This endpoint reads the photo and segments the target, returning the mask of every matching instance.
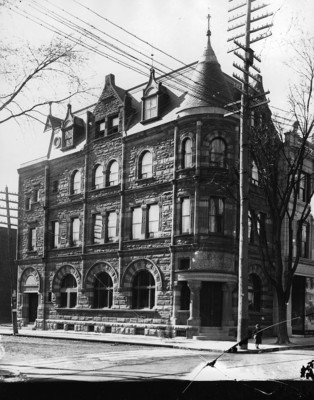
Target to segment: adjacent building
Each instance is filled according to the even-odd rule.
[[[105,86],[97,104],[73,114],[70,104],[64,120],[48,115],[44,134],[48,142],[47,157],[22,165],[19,171],[19,190],[20,212],[18,243],[18,320],[21,326],[33,325],[38,329],[68,330],[139,335],[227,338],[235,334],[237,317],[238,245],[239,215],[237,180],[234,175],[239,159],[239,118],[237,114],[226,116],[225,104],[239,99],[238,83],[222,71],[211,45],[209,30],[204,52],[198,62],[157,78],[153,67],[148,82],[130,89],[120,89],[112,74],[106,76]],[[251,236],[249,253],[249,303],[250,323],[271,324],[276,316],[272,289],[262,271],[257,245]],[[253,169],[250,190],[251,201],[266,215],[268,209],[261,200]],[[313,258],[310,249],[301,274],[307,274],[313,283]],[[182,93],[182,81],[187,91]],[[308,229],[313,227],[312,219]]]

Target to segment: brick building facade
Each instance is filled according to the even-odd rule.
[[[237,314],[238,225],[237,184],[233,174],[239,157],[239,119],[237,115],[225,116],[224,104],[239,99],[233,79],[222,72],[211,45],[209,31],[205,52],[198,62],[157,79],[152,67],[149,82],[126,91],[116,85],[114,75],[107,75],[104,89],[96,105],[73,114],[70,105],[64,121],[48,115],[45,133],[49,141],[47,157],[24,165],[19,170],[20,208],[23,214],[19,227],[18,270],[18,319],[21,326],[35,324],[36,329],[58,329],[130,334],[199,336],[227,338],[235,333]],[[271,324],[273,320],[273,292],[262,272],[257,247],[252,241],[249,252],[250,300],[250,324],[262,321]],[[267,212],[257,187],[251,184],[251,195],[260,211]],[[185,81],[187,93],[183,94],[173,82]]]

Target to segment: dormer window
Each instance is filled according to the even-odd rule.
[[[143,119],[146,120],[157,117],[158,116],[157,107],[157,94],[154,95],[145,99],[144,100],[144,114]]]
[[[72,146],[73,146],[73,130],[72,128],[65,131],[64,132],[64,147],[68,148]]]
[[[160,111],[161,103],[164,101],[163,98],[165,94],[165,90],[162,86],[161,83],[157,83],[155,77],[155,71],[152,67],[149,81],[146,87],[143,92],[142,103],[142,123],[145,123],[147,121],[151,121],[160,118]]]

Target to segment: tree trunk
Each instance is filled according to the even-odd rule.
[[[277,292],[276,291],[277,296],[278,306],[278,335],[276,344],[286,344],[290,343],[287,327],[287,305],[285,301],[284,295]]]

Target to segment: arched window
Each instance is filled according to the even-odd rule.
[[[81,192],[81,175],[80,171],[76,170],[73,174],[72,176],[71,193],[73,194],[77,194]]]
[[[192,166],[192,143],[191,139],[188,138],[184,140],[182,144],[182,148],[183,168],[191,168]]]
[[[226,147],[225,143],[222,139],[218,138],[216,138],[212,140],[210,147],[210,164],[214,166],[221,167],[226,167]]]
[[[62,279],[61,284],[60,290],[61,298],[60,307],[67,308],[73,308],[76,306],[77,298],[77,284],[76,280],[73,275],[69,274]]]
[[[99,165],[94,169],[93,182],[93,188],[95,189],[99,189],[103,187],[103,172],[102,167],[103,166]]]
[[[258,185],[259,179],[259,175],[257,166],[255,162],[256,161],[252,161],[251,176],[252,183],[255,185]]]
[[[96,308],[111,308],[112,306],[113,294],[113,283],[111,278],[109,274],[105,272],[101,272],[95,276],[94,287],[94,302],[93,307]]]
[[[141,179],[148,178],[152,177],[152,156],[151,152],[147,151],[143,153],[140,159],[139,172],[139,178]]]
[[[119,168],[118,163],[117,161],[113,161],[109,166],[108,173],[108,185],[110,186],[117,185],[119,182]]]
[[[248,278],[248,305],[249,311],[260,312],[261,306],[261,281],[257,274],[250,274]]]
[[[187,281],[184,281],[180,282],[180,295],[181,293],[180,300],[180,309],[183,310],[189,310],[190,302],[190,289],[189,289]]]
[[[137,274],[134,279],[133,283],[132,298],[132,307],[136,309],[140,309],[147,308],[152,309],[155,304],[155,281],[153,275],[149,272],[145,270],[140,270]]]

